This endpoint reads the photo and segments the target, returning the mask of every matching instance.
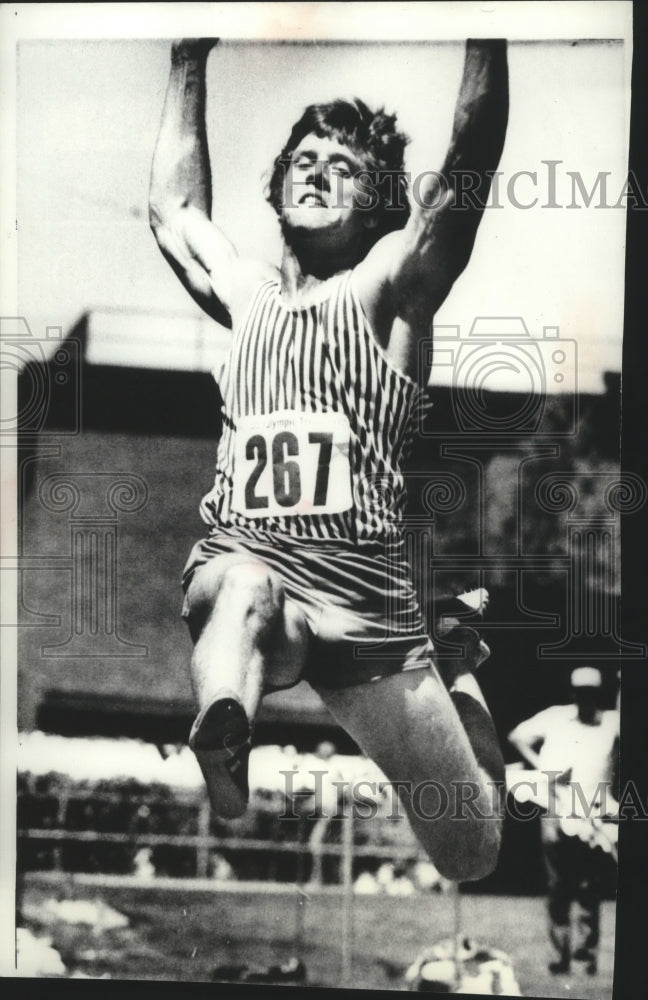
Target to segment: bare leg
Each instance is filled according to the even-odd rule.
[[[222,816],[241,816],[247,804],[247,760],[250,734],[266,682],[278,685],[289,684],[297,680],[303,664],[307,645],[307,630],[304,616],[291,605],[286,605],[280,580],[265,565],[246,556],[226,555],[214,559],[197,570],[187,593],[189,612],[188,623],[195,646],[191,664],[191,677],[198,713],[189,741],[203,771],[213,809]]]
[[[448,692],[435,667],[408,671],[370,683],[336,691],[319,690],[320,695],[339,722],[382,770],[390,782],[402,784],[399,794],[415,833],[441,874],[454,880],[474,880],[489,874],[496,864],[501,838],[501,812],[499,796],[489,773],[479,762]]]
[[[463,725],[478,763],[492,782],[500,786],[501,807],[503,808],[505,792],[504,787],[505,772],[497,735],[485,700],[475,675],[477,668],[490,654],[490,650],[472,627],[459,626],[444,634],[444,641],[452,644],[453,650],[444,653],[437,650],[435,662]]]

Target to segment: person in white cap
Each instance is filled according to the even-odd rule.
[[[541,818],[542,842],[548,881],[548,910],[551,942],[556,953],[548,968],[553,974],[570,972],[572,959],[582,964],[587,974],[598,972],[598,950],[604,850],[615,853],[600,819],[615,814],[617,807],[613,786],[614,765],[618,750],[619,712],[602,708],[602,674],[597,668],[582,666],[571,673],[572,704],[550,706],[517,725],[508,738],[529,764],[547,776],[550,789],[549,812]],[[573,928],[571,918],[572,904],[576,904],[577,913]]]

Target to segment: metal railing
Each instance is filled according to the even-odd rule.
[[[34,801],[51,799],[56,802],[54,826],[20,825],[17,831],[18,843],[37,842],[53,844],[52,870],[64,871],[61,846],[77,844],[112,844],[128,846],[134,852],[142,848],[168,847],[194,849],[196,862],[195,866],[196,878],[209,878],[211,852],[257,852],[275,855],[289,855],[312,859],[315,853],[322,857],[340,858],[343,882],[352,876],[354,860],[363,858],[399,862],[415,861],[426,857],[413,839],[411,845],[371,843],[359,844],[354,842],[353,828],[353,808],[345,808],[343,825],[341,842],[319,842],[314,846],[303,836],[304,826],[296,818],[298,836],[290,840],[230,835],[211,834],[211,810],[206,794],[180,792],[167,799],[146,793],[125,793],[76,789],[62,783],[55,791],[38,792],[30,789],[19,794],[19,799],[27,797]],[[81,801],[113,804],[137,810],[141,806],[152,806],[195,809],[197,813],[193,820],[197,833],[171,833],[140,830],[117,831],[90,829],[72,829],[68,827],[70,804]]]

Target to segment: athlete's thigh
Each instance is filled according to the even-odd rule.
[[[187,624],[194,645],[200,638],[205,627],[213,616],[222,595],[223,584],[230,569],[235,566],[255,565],[257,561],[249,553],[235,552],[215,555],[198,565],[193,572],[190,581],[186,586],[182,615]]]
[[[327,707],[365,753],[376,762],[390,782],[409,782],[413,788],[432,779],[449,788],[452,782],[465,780],[479,782],[480,777],[467,736],[446,689],[434,667],[409,670],[368,683],[333,691],[318,689]]]
[[[284,602],[281,624],[268,656],[266,671],[266,687],[270,689],[293,686],[300,680],[307,659],[310,639],[310,632],[304,612],[287,597]]]
[[[232,620],[227,613],[229,609],[226,602],[231,599],[223,585],[232,567],[249,567],[252,581],[262,571],[266,570],[271,581],[278,607],[277,620],[272,629],[272,638],[266,649],[266,683],[270,686],[282,687],[296,682],[303,669],[308,647],[309,633],[305,615],[298,606],[284,596],[282,583],[277,573],[252,554],[236,552],[214,556],[195,570],[186,592],[183,610],[183,616],[187,622],[192,640],[196,644],[201,638],[208,624],[211,630],[221,628],[232,629]],[[223,615],[218,614],[219,608],[223,610]]]

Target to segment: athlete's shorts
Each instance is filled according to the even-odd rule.
[[[308,627],[309,643],[304,670],[297,680],[306,679],[316,688],[337,689],[368,682],[406,670],[429,666],[434,649],[425,629],[400,538],[383,543],[357,544],[343,540],[306,540],[278,533],[220,526],[192,548],[182,579],[185,595],[196,571],[212,558],[233,553],[245,555],[266,565],[281,578],[287,603],[291,602],[303,612]],[[189,618],[189,604],[185,596],[183,618]]]

